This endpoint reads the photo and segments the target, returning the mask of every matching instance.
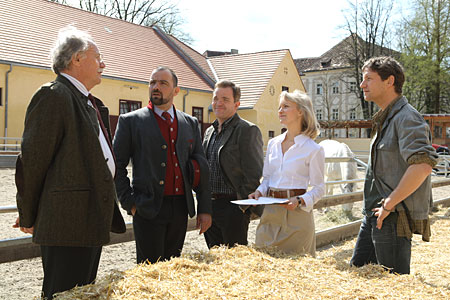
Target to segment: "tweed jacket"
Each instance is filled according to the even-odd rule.
[[[380,193],[385,199],[395,189],[409,166],[407,161],[410,156],[417,153],[426,153],[432,160],[437,160],[438,156],[431,144],[431,133],[428,125],[419,112],[410,105],[405,97],[401,97],[393,106],[382,126],[381,131],[376,134],[371,143],[371,147],[370,160],[373,164],[366,177],[365,197],[370,190],[366,187],[372,185],[368,181],[371,177]],[[404,202],[408,208],[413,219],[418,220],[428,219],[429,202],[432,196],[431,191],[431,176],[428,176],[418,189],[405,199]],[[397,205],[396,210],[404,210],[403,205]]]
[[[233,117],[224,134],[218,154],[221,170],[227,185],[236,192],[238,199],[247,199],[249,194],[254,192],[259,185],[262,174],[264,160],[263,149],[263,142],[261,133],[258,127],[254,124],[243,119],[236,113]],[[214,127],[210,126],[205,133],[203,141],[203,147],[206,152],[213,133],[214,133]]]
[[[154,218],[158,213],[161,207],[163,199],[168,147],[159,127],[153,112],[149,108],[145,107],[126,114],[120,115],[113,143],[117,163],[116,188],[119,200],[123,208],[131,215],[131,209],[135,204],[138,215],[148,219]],[[176,109],[176,117],[178,124],[178,133],[175,147],[178,160],[183,176],[185,195],[189,216],[193,217],[196,213],[192,189],[189,178],[188,165],[191,159],[195,159],[200,167],[201,176],[199,185],[195,188],[197,203],[197,213],[212,213],[209,181],[209,171],[207,162],[202,148],[198,120]],[[132,183],[127,175],[127,169],[130,159],[132,163]]]
[[[125,232],[125,224],[118,207],[113,177],[108,167],[98,138],[99,128],[95,109],[88,105],[88,99],[63,76],[58,76],[55,81],[43,85],[33,96],[26,112],[21,152],[16,164],[17,203],[21,227],[34,227],[33,242],[43,245],[58,246],[93,247],[108,244],[110,237],[109,232]],[[100,100],[96,99],[105,127],[109,129],[108,110]]]

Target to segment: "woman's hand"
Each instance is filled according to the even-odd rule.
[[[255,192],[248,195],[249,200],[250,199],[254,199],[258,200],[259,198],[259,197],[263,196],[261,192],[258,190],[255,191]]]
[[[282,204],[278,204],[281,206],[289,210],[294,210],[302,204],[302,199],[301,197],[299,201],[296,196],[289,198],[289,202]]]

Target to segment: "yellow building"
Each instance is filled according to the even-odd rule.
[[[181,91],[175,98],[176,108],[197,117],[202,125],[203,131],[215,119],[210,107],[214,85],[217,80],[230,79],[242,87],[241,107],[239,113],[242,117],[260,126],[266,144],[269,136],[278,135],[281,131],[277,116],[278,97],[282,89],[304,89],[289,50],[280,50],[246,54],[225,55],[216,57],[205,57],[175,38],[164,33],[158,27],[146,27],[44,0],[3,0],[0,16],[0,143],[17,143],[22,134],[24,118],[27,106],[34,92],[43,84],[52,80],[57,76],[51,71],[50,51],[60,29],[72,23],[79,29],[88,31],[97,43],[106,63],[102,83],[93,89],[92,93],[101,99],[110,109],[112,127],[113,131],[119,114],[146,106],[148,102],[148,79],[152,70],[159,66],[167,66],[173,69],[178,76]],[[17,138],[12,141],[5,138]]]

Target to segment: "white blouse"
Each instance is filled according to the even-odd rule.
[[[315,203],[318,202],[325,192],[324,171],[325,158],[324,149],[310,138],[302,134],[299,135],[294,138],[294,145],[289,148],[283,155],[281,143],[283,142],[286,136],[286,132],[268,141],[263,171],[263,181],[257,189],[264,195],[266,195],[270,187],[280,189],[306,189],[310,186],[313,187],[302,196],[306,205],[300,208],[308,212],[312,210]]]

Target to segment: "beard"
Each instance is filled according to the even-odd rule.
[[[168,97],[166,98],[163,97],[162,94],[157,95],[151,94],[150,99],[150,100],[152,103],[152,104],[157,106],[165,104],[169,102],[171,100]]]

